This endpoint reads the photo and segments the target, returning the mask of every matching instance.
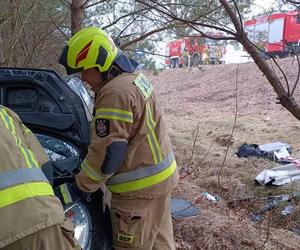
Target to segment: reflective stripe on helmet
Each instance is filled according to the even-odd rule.
[[[125,121],[123,122],[133,123],[133,113],[129,111],[117,109],[111,108],[99,108],[101,109],[97,109],[95,119],[100,118],[116,120]]]
[[[37,168],[40,166],[39,165],[35,157],[30,149],[26,148],[23,144],[21,140],[17,135],[16,132],[16,128],[15,128],[13,119],[7,112],[5,108],[0,108],[0,116],[7,130],[9,130],[13,137],[17,146],[20,150],[25,159],[26,164],[28,168]]]
[[[76,58],[75,63],[75,67],[78,67],[79,62],[87,58],[87,55],[93,41],[93,40],[89,42],[88,42],[77,55]]]
[[[168,156],[165,160],[156,165],[148,166],[143,167],[132,171],[119,174],[112,177],[107,181],[107,186],[110,191],[114,193],[118,193],[134,191],[148,187],[159,183],[163,181],[172,175],[176,169],[176,163],[173,152],[168,155]]]
[[[15,169],[10,171],[4,172],[0,174],[0,190],[13,186],[29,182],[48,182],[48,181],[43,172],[40,168],[22,168],[18,169]]]

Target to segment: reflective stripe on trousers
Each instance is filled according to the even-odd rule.
[[[166,158],[166,159],[159,163],[155,165],[142,167],[138,169],[132,171],[119,174],[110,178],[107,182],[107,186],[110,191],[114,193],[119,193],[139,190],[159,183],[163,181],[172,175],[176,169],[177,166],[173,152],[171,152]]]
[[[0,173],[0,208],[13,204],[24,199],[36,196],[40,196],[49,195],[54,196],[53,190],[47,179],[40,168],[20,168],[20,169],[16,169],[9,171]]]

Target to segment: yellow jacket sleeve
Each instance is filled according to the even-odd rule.
[[[128,139],[133,125],[134,117],[134,112],[133,110],[134,102],[133,98],[128,95],[117,90],[108,90],[100,93],[96,100],[94,121],[91,126],[91,143],[88,149],[88,152],[81,166],[81,171],[76,177],[77,184],[84,192],[94,192],[99,188],[100,184],[104,182],[120,169],[126,155]]]

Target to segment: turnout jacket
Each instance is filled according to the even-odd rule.
[[[92,138],[91,143],[88,149],[88,153],[81,166],[82,168],[80,172],[76,177],[77,184],[83,191],[90,192],[96,191],[104,181],[112,193],[123,198],[147,198],[151,199],[159,197],[171,191],[178,181],[178,175],[176,163],[170,140],[163,120],[162,113],[153,90],[153,86],[147,77],[142,74],[126,73],[122,73],[108,82],[100,89],[96,91],[95,110],[94,120],[91,126]]]
[[[59,200],[54,196],[52,188],[41,169],[41,165],[49,160],[41,145],[32,133],[21,121],[17,114],[5,107],[0,105],[0,132],[1,136],[0,151],[1,162],[0,167],[0,248],[10,244],[26,236],[53,225],[58,224],[64,220],[64,214],[62,206]]]

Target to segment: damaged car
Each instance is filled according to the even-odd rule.
[[[0,68],[0,104],[8,107],[18,114],[23,122],[36,136],[45,150],[52,162],[52,169],[49,170],[53,187],[54,188],[66,182],[74,180],[74,176],[80,171],[80,165],[86,154],[90,140],[90,124],[92,120],[93,105],[93,101],[83,82],[79,78],[73,77],[64,79],[58,75],[55,71],[49,70],[17,68]],[[72,220],[75,226],[75,236],[84,250],[111,249],[111,228],[108,207],[102,204],[103,193],[99,189],[87,200],[82,200],[65,207],[64,208],[66,217]]]

